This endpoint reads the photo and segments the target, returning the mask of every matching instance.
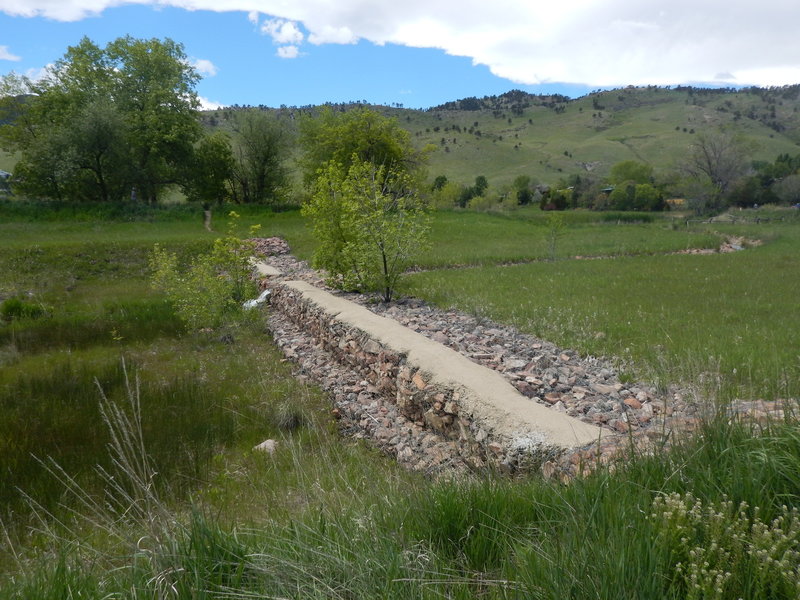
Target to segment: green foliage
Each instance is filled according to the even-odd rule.
[[[410,141],[410,134],[393,119],[367,108],[359,108],[337,113],[329,107],[324,107],[317,117],[304,117],[300,123],[300,143],[304,150],[304,155],[300,162],[303,170],[305,184],[312,185],[319,170],[330,164],[341,165],[346,172],[353,164],[367,162],[384,167],[387,176],[391,173],[411,175],[419,174],[425,160],[425,153],[415,150]]]
[[[256,287],[252,277],[251,259],[253,255],[253,245],[235,235],[230,224],[228,236],[215,240],[213,247],[209,253],[196,256],[185,271],[180,268],[177,255],[155,245],[150,260],[153,286],[165,292],[180,318],[190,330],[214,328],[233,322],[241,316],[243,302],[255,295]],[[229,215],[234,219],[239,216],[233,212]]]
[[[13,115],[13,121],[0,126],[0,146],[21,153],[14,172],[19,192],[35,196],[58,199],[115,201],[127,198],[134,187],[137,197],[154,202],[167,184],[172,184],[191,157],[194,143],[201,135],[196,117],[197,99],[194,89],[198,76],[190,65],[181,45],[170,40],[138,40],[127,36],[113,41],[102,49],[86,37],[76,46],[70,47],[41,80],[34,81],[21,77],[4,78],[2,87],[27,96],[25,102],[1,101]]]
[[[662,192],[650,183],[637,183],[631,179],[617,185],[613,191],[608,195],[609,209],[619,211],[633,211],[637,210],[650,211],[663,210],[666,206]]]
[[[608,179],[611,184],[620,184],[627,181],[632,181],[637,184],[647,184],[652,183],[653,177],[653,167],[647,164],[631,160],[616,163],[611,169]]]
[[[451,209],[458,205],[460,196],[462,192],[462,186],[454,182],[447,182],[442,187],[431,192],[430,197],[431,206],[436,209]]]
[[[540,201],[540,209],[550,211],[562,211],[567,209],[570,205],[573,195],[573,191],[569,189],[551,189],[546,193],[542,194]]]
[[[438,191],[442,189],[448,182],[448,178],[444,175],[438,175],[435,179],[431,187],[432,191]]]
[[[199,202],[205,205],[209,205],[213,203],[220,204],[231,194],[228,185],[232,178],[234,170],[234,159],[229,138],[225,133],[217,132],[203,137],[196,147],[184,173],[182,186],[188,200]]]
[[[7,321],[11,321],[17,319],[36,319],[41,317],[46,314],[46,309],[39,303],[32,302],[18,296],[5,299],[0,305],[0,319]]]
[[[232,167],[232,198],[239,203],[280,203],[286,200],[288,193],[289,181],[287,168],[284,163],[288,152],[289,136],[285,125],[276,118],[261,111],[237,112],[233,127],[234,135],[232,144],[234,160]]]
[[[483,196],[489,186],[487,178],[483,175],[480,175],[475,178],[474,191],[475,195],[479,196]]]
[[[530,176],[526,175],[520,175],[515,178],[512,184],[512,189],[515,196],[516,200],[519,205],[525,205],[530,204],[533,200],[532,180]]]
[[[313,262],[315,266],[326,270],[331,284],[341,289],[380,291],[385,301],[389,301],[395,292],[397,280],[418,252],[423,249],[429,226],[426,204],[417,193],[409,176],[369,162],[358,162],[354,156],[350,168],[330,162],[318,175],[312,199],[303,206],[303,214],[311,220],[313,231],[318,243]]]
[[[680,597],[690,600],[700,599],[775,598],[797,598],[800,594],[800,513],[796,506],[790,510],[785,504],[778,512],[778,516],[766,522],[762,519],[758,507],[752,508],[744,500],[737,506],[730,500],[707,504],[690,493],[682,494],[674,492],[665,496],[656,496],[650,518],[655,522],[659,542],[671,550],[676,576],[670,585]]]

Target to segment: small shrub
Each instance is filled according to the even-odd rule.
[[[241,239],[233,233],[235,220],[239,215],[231,211],[232,221],[229,225],[229,232],[226,237],[215,240],[212,250],[193,259],[186,270],[180,270],[177,256],[156,245],[150,258],[153,286],[164,291],[181,319],[189,329],[215,328],[236,320],[242,315],[242,305],[245,300],[256,296],[256,285],[252,277],[252,267],[250,261],[254,253],[253,243]]]

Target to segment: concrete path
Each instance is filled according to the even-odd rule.
[[[363,307],[302,281],[281,282],[340,322],[360,330],[383,346],[407,357],[407,361],[411,366],[422,369],[428,376],[429,383],[459,391],[462,414],[467,413],[484,427],[491,437],[506,445],[520,444],[564,450],[588,445],[598,441],[603,435],[603,430],[556,411],[551,410],[523,396],[498,372],[477,364],[455,351],[407,328],[393,320],[377,315]]]

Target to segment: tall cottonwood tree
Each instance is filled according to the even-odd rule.
[[[141,40],[126,36],[110,43],[103,49],[86,37],[72,47],[37,82],[18,76],[5,77],[1,86],[0,111],[11,115],[0,128],[0,142],[4,148],[22,154],[14,175],[24,193],[54,198],[116,200],[127,196],[133,188],[141,199],[155,202],[165,185],[177,183],[180,170],[191,157],[195,143],[202,134],[197,117],[198,100],[194,89],[199,77],[189,64],[182,45],[169,39]]]
[[[726,132],[717,132],[699,135],[696,143],[690,147],[690,151],[683,165],[683,170],[694,180],[708,187],[708,208],[715,209],[720,207],[725,196],[730,190],[734,183],[747,173],[749,162],[747,158],[747,149],[744,143],[738,138]]]

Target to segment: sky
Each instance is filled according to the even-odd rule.
[[[35,78],[85,36],[101,46],[121,36],[169,38],[182,43],[191,64],[203,77],[196,89],[205,108],[238,105],[296,106],[352,101],[426,108],[463,97],[493,95],[517,88],[532,93],[559,93],[576,98],[593,90],[637,85],[774,86],[800,84],[799,0],[354,0],[0,0],[0,76],[13,72]]]

